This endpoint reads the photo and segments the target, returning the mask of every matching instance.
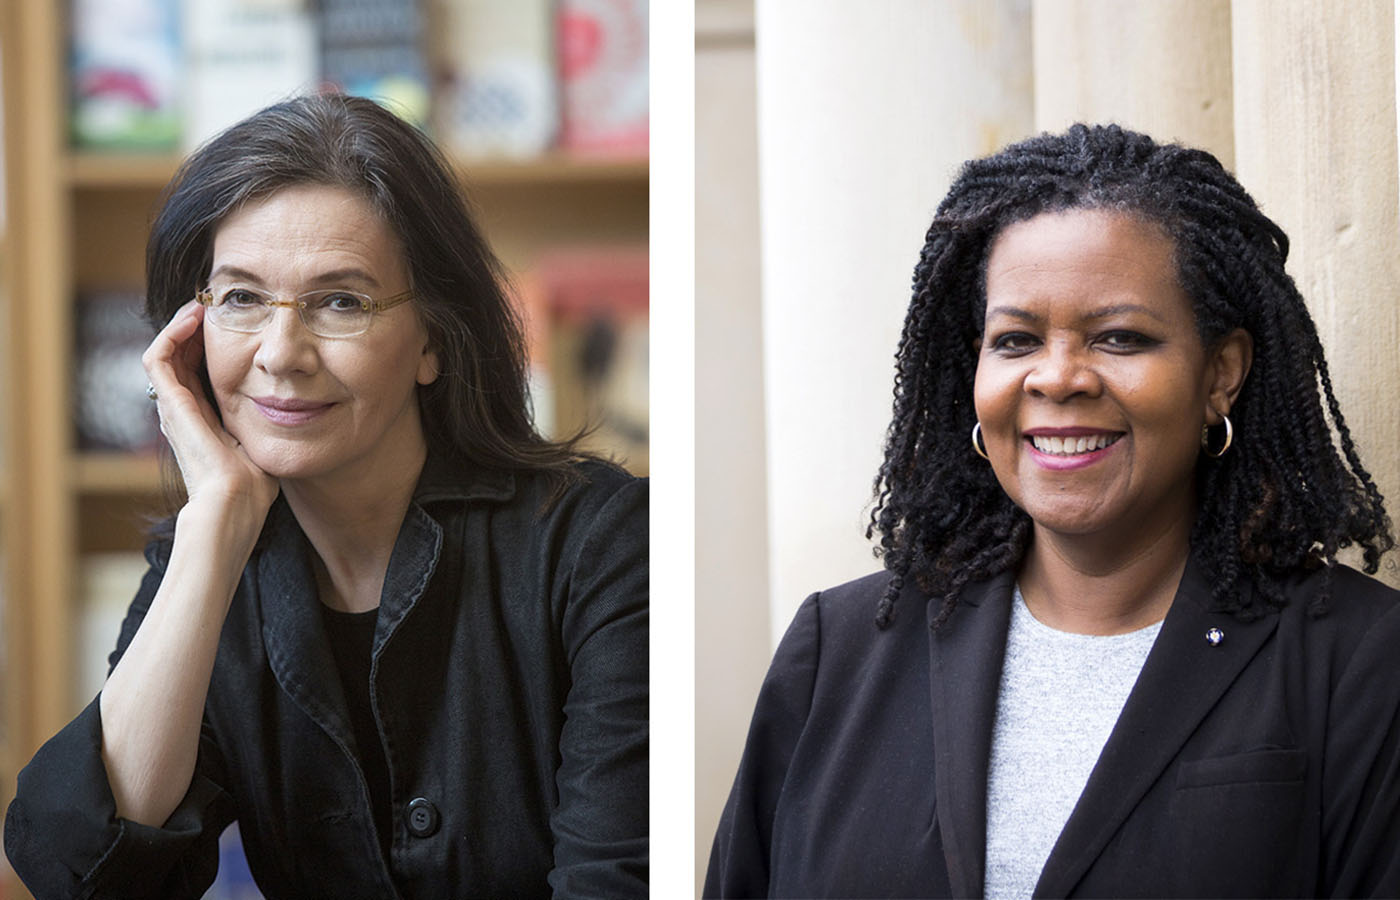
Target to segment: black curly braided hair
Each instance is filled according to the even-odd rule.
[[[965,164],[931,223],[913,278],[912,298],[896,354],[893,413],[866,537],[880,534],[876,553],[893,576],[875,614],[879,628],[891,623],[898,595],[909,579],[943,603],[934,628],[948,620],[963,586],[1018,567],[1032,536],[1032,519],[1009,499],[986,462],[973,454],[967,439],[974,425],[973,386],[986,303],[984,278],[989,247],[1003,228],[1042,213],[1084,208],[1118,212],[1161,226],[1174,243],[1178,278],[1192,301],[1199,335],[1208,348],[1237,327],[1253,336],[1253,367],[1231,411],[1237,437],[1230,451],[1218,459],[1203,455],[1197,470],[1197,516],[1190,535],[1193,553],[1214,586],[1213,607],[1247,619],[1284,606],[1283,584],[1299,571],[1332,565],[1342,547],[1360,547],[1365,571],[1372,574],[1395,541],[1381,495],[1360,458],[1336,398],[1316,328],[1293,280],[1284,270],[1289,240],[1211,153],[1174,144],[1161,144],[1122,127],[1076,125],[1063,134],[1042,134]],[[1330,602],[1326,591],[1310,603],[1309,612],[1321,616]]]

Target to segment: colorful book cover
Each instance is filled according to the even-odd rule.
[[[553,375],[556,424],[553,436],[565,438],[582,428],[591,429],[587,445],[612,457],[638,475],[649,470],[649,260],[645,247],[600,247],[559,250],[542,257],[533,269],[529,282],[546,317],[549,369]]]
[[[573,152],[625,155],[646,155],[649,143],[648,0],[561,0],[559,7],[559,47],[562,81],[562,113],[561,148]]]
[[[176,148],[181,130],[180,78],[182,64],[178,0],[72,0],[70,27],[71,106],[70,133],[73,146],[88,149],[166,151]]]
[[[428,69],[424,51],[425,29],[423,13],[418,3],[401,0],[320,0],[318,16],[322,81],[348,94],[375,99],[405,119],[420,127],[427,126],[430,109]]]

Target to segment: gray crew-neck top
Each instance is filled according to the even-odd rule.
[[[1103,636],[1060,632],[1041,623],[1030,612],[1017,586],[1014,596],[998,699],[988,776],[985,898],[1031,897],[1047,858],[1078,799],[1159,632],[1161,622],[1127,634]]]

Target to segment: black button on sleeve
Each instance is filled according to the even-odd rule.
[[[410,833],[416,837],[425,838],[434,834],[438,829],[440,821],[439,812],[433,804],[425,798],[419,797],[410,801],[407,808],[407,826]]]

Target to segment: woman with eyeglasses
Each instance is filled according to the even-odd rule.
[[[420,133],[370,101],[326,94],[274,105],[226,131],[187,159],[168,190],[148,242],[148,316],[162,326],[143,360],[188,499],[146,552],[150,567],[123,625],[104,691],[21,772],[4,839],[14,867],[37,897],[199,897],[215,876],[220,831],[237,819],[254,879],[268,897],[646,896],[648,843],[647,484],[537,433],[530,419],[521,328],[503,290],[500,268],[471,219],[446,160]]]

